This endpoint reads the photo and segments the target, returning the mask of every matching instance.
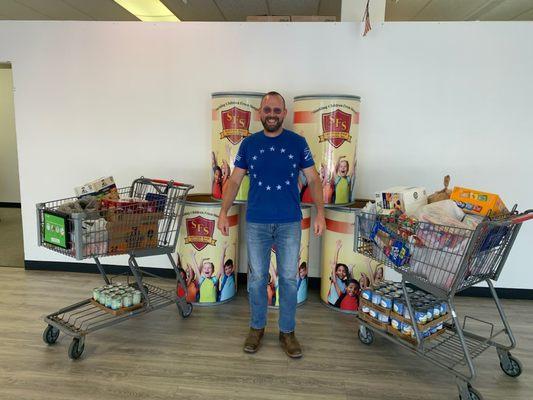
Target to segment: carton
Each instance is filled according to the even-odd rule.
[[[103,177],[75,188],[75,193],[78,198],[82,198],[86,196],[93,196],[99,199],[118,199],[119,197],[116,185],[112,176],[107,177]]]
[[[508,209],[498,195],[477,190],[460,187],[454,187],[451,194],[451,200],[455,201],[458,206],[466,213],[470,213],[485,216],[489,215],[492,216],[496,216],[508,213]]]
[[[107,222],[108,242],[108,254],[122,254],[134,250],[153,248],[157,247],[158,243],[158,223],[156,219],[155,221],[146,222],[146,221],[135,224],[126,224],[118,222]]]
[[[419,187],[396,186],[377,193],[375,195],[376,205],[378,209],[388,213],[391,210],[398,209],[407,214],[407,215],[411,215],[420,207],[427,204],[427,196],[425,188]]]

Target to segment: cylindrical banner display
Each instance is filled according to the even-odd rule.
[[[297,304],[300,305],[304,303],[307,299],[308,285],[308,273],[310,229],[311,216],[311,210],[310,206],[302,206],[302,215],[303,217],[301,222],[302,232],[301,236],[297,275]],[[268,305],[272,307],[279,307],[279,290],[277,268],[276,250],[273,246],[271,250],[271,254],[269,274],[269,280],[267,288]]]
[[[243,139],[251,134],[261,130],[262,126],[258,113],[263,93],[245,92],[220,92],[212,94],[212,148],[211,161],[212,165],[211,182],[211,196],[216,199],[221,199],[226,187],[227,181],[231,173],[239,146]],[[236,201],[243,202],[247,201],[249,186],[249,176],[245,175],[237,194]]]
[[[356,200],[355,204],[348,206],[327,208],[325,212],[326,224],[326,230],[322,238],[321,265],[321,297],[322,301],[333,308],[344,312],[355,313],[358,308],[358,297],[361,290],[384,279],[384,273],[383,266],[358,253],[353,251],[355,218],[356,212],[365,205],[366,201]]]
[[[354,201],[355,186],[356,154],[359,120],[360,97],[345,95],[307,95],[294,98],[294,131],[306,138],[322,181],[324,201],[325,204],[346,205]],[[312,199],[309,187],[303,174],[300,174],[300,193],[301,201],[305,203],[311,203]]]
[[[218,219],[221,207],[221,203],[213,199],[210,194],[189,194],[187,199],[179,235],[178,250],[178,263],[183,277],[187,285],[187,301],[203,305],[212,305],[230,300],[235,296],[237,288],[239,221],[239,206],[235,205],[231,207],[228,213],[230,227],[228,236],[223,236],[217,228]]]

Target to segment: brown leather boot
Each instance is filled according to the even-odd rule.
[[[264,334],[264,328],[262,329],[258,329],[250,328],[250,330],[244,344],[243,350],[248,353],[253,353],[257,352],[260,346],[261,340]]]
[[[303,355],[301,347],[298,341],[295,336],[295,332],[286,333],[280,332],[279,337],[280,344],[287,355],[292,358],[301,358]]]

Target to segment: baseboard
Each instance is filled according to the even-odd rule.
[[[0,208],[21,208],[21,203],[11,202],[0,202]]]
[[[43,270],[67,272],[92,273],[99,273],[97,266],[92,263],[88,264],[76,262],[57,262],[45,261],[25,260],[25,270]],[[496,288],[497,293],[500,298],[507,299],[518,299],[533,300],[533,289],[500,288]],[[478,297],[491,297],[489,288],[485,287],[473,287],[463,291],[458,294],[459,296]],[[102,264],[107,274],[112,275],[130,274],[129,267],[113,265]],[[146,268],[146,270],[161,277],[174,279],[176,276],[172,269],[164,268]],[[308,282],[308,287],[314,290],[320,289],[321,279],[317,277],[309,277]],[[247,282],[247,273],[238,273],[238,284],[244,286]]]
[[[67,272],[90,273],[100,273],[95,263],[63,262],[40,261],[30,260],[25,260],[24,264],[26,270],[41,270]],[[130,270],[128,266],[122,266],[103,264],[102,265],[108,275],[117,275],[130,274]],[[164,278],[170,278],[174,279],[176,275],[173,269],[163,268],[144,268],[149,272]]]

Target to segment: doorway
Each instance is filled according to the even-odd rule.
[[[0,63],[0,267],[24,267],[24,257],[22,227],[19,173],[18,168],[18,157],[15,125],[14,102],[14,91],[12,69],[11,63]]]

